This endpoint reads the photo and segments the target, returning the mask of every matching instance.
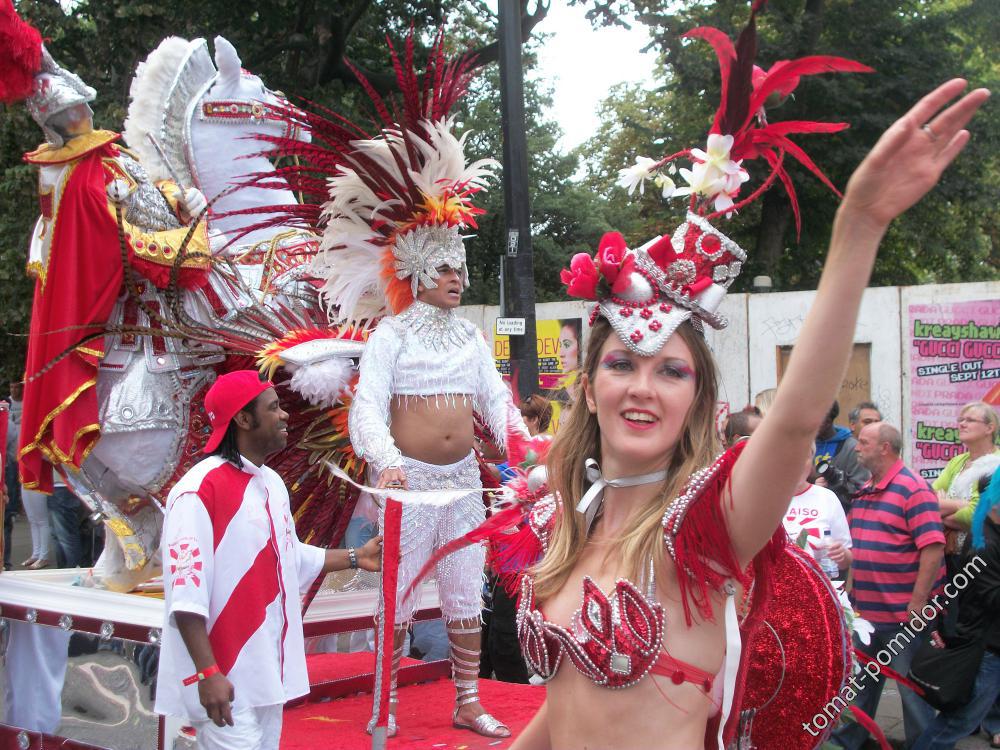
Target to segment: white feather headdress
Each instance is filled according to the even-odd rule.
[[[314,204],[296,207],[286,223],[313,223],[322,233],[321,250],[313,264],[313,272],[324,281],[322,292],[332,322],[359,322],[402,311],[414,301],[418,283],[433,287],[442,264],[460,270],[468,283],[461,229],[476,226],[475,217],[483,212],[471,201],[493,176],[498,163],[490,158],[467,163],[465,148],[467,133],[459,138],[454,135],[455,117],[448,114],[467,88],[474,60],[469,55],[450,60],[445,57],[443,35],[435,40],[424,75],[418,77],[413,66],[413,35],[407,38],[403,60],[390,45],[401,101],[390,108],[359,71],[353,71],[372,100],[380,130],[373,135],[338,115],[289,108],[283,115],[293,124],[310,132],[311,144],[263,137],[275,147],[271,155],[298,157],[298,165],[287,167],[282,174],[293,188],[322,198]]]

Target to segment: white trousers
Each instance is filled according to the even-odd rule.
[[[279,750],[279,745],[282,726],[282,713],[283,705],[252,707],[233,712],[234,725],[219,727],[209,720],[194,723],[196,734],[198,750]]]
[[[13,620],[8,620],[10,630],[4,674],[5,700],[4,722],[28,730],[55,734],[61,722],[62,706],[61,697],[67,665],[70,633],[57,628]]]
[[[48,512],[48,496],[40,492],[22,488],[22,501],[29,524],[32,543],[32,557],[39,559],[47,559],[49,555],[49,538],[51,533]]]
[[[395,624],[402,625],[412,619],[420,600],[416,592],[406,601],[401,600],[403,593],[435,551],[472,530],[485,520],[485,505],[480,491],[459,498],[444,506],[416,503],[404,503],[402,510]],[[436,565],[435,575],[438,585],[442,614],[446,621],[481,617],[485,547],[478,542],[446,557]],[[481,487],[479,467],[475,455],[471,454],[457,463],[446,465],[429,464],[404,456],[403,465],[410,490],[437,490]]]

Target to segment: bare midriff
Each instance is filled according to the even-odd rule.
[[[473,446],[473,412],[471,399],[466,395],[440,394],[428,396],[394,396],[390,405],[391,417],[391,433],[396,445],[403,455],[429,464],[444,465],[455,463],[468,456]]]

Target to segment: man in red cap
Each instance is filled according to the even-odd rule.
[[[287,490],[278,474],[263,464],[267,456],[286,447],[287,419],[271,382],[261,381],[255,371],[243,370],[220,376],[205,396],[205,405],[213,431],[203,451],[210,454],[180,479],[168,496],[162,546],[166,612],[156,698],[156,712],[183,718],[197,728],[199,748],[217,750],[278,750],[283,703],[309,692],[299,598],[319,574],[349,568],[380,569],[381,536],[359,549],[326,550],[299,542],[293,523]]]

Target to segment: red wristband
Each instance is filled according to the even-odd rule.
[[[182,680],[184,686],[189,686],[221,672],[217,664],[213,664],[213,665]]]

